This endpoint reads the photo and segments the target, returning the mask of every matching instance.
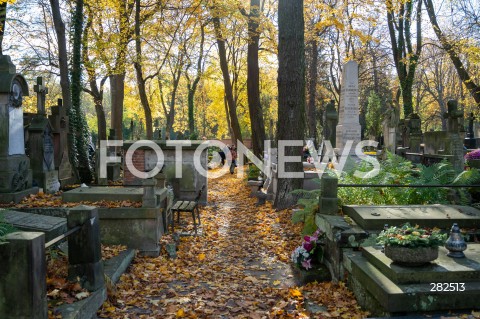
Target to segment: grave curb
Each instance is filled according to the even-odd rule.
[[[77,319],[96,318],[96,314],[98,310],[107,299],[107,290],[105,286],[94,292],[87,298],[71,304],[65,304],[55,308],[55,313],[61,314],[63,319]],[[105,275],[109,277],[113,283],[117,283],[121,276],[126,270],[132,261],[135,255],[135,250],[131,249],[122,252],[118,255],[104,262]]]

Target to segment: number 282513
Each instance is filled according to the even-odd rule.
[[[456,292],[454,291],[460,292],[465,291],[465,283],[430,283],[430,291],[433,292]]]

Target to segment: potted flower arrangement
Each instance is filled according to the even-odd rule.
[[[313,268],[315,264],[321,263],[323,256],[323,250],[320,244],[323,237],[324,233],[321,229],[317,229],[312,236],[304,236],[304,240],[302,244],[295,249],[292,253],[292,262],[299,268],[303,270],[309,270]]]
[[[323,253],[322,240],[326,234],[321,229],[317,229],[311,236],[305,236],[302,245],[298,246],[292,253],[291,258],[294,266],[293,268],[293,272],[295,276],[296,285],[304,285],[310,282],[330,281],[330,273],[324,264],[322,263],[323,259]]]
[[[377,242],[384,245],[384,249],[385,255],[397,263],[407,266],[419,266],[425,264],[438,258],[438,247],[444,244],[447,238],[447,234],[441,234],[439,229],[423,229],[418,226],[411,226],[408,222],[400,227],[390,227],[381,232],[377,238]]]
[[[469,167],[474,168],[480,169],[480,149],[477,149],[466,154],[464,158],[466,163]]]

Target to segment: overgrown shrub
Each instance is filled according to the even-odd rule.
[[[337,175],[340,184],[352,184],[381,185],[392,184],[413,186],[418,185],[471,185],[480,183],[480,170],[469,170],[456,175],[452,165],[446,161],[429,166],[420,165],[416,167],[409,161],[397,155],[387,154],[387,159],[380,161],[380,171],[378,175],[372,178],[366,179],[358,178],[353,175],[356,170],[367,172],[373,169],[372,165],[364,161],[356,165],[352,165],[347,161],[345,167],[351,167],[343,172],[328,169],[326,173]],[[467,189],[461,188],[434,187],[430,188],[408,187],[338,187],[339,205],[414,205],[437,204],[451,204],[452,198],[456,198],[456,204],[468,204],[470,196]],[[297,203],[301,208],[293,213],[292,219],[293,223],[304,222],[303,234],[311,234],[316,230],[315,215],[318,211],[318,203],[321,192],[319,189],[310,191],[297,190],[293,193],[300,197]]]
[[[2,244],[6,243],[5,238],[6,235],[15,231],[17,230],[10,224],[5,222],[3,214],[3,213],[0,209],[0,244]]]

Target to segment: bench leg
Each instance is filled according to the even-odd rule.
[[[197,226],[195,214],[195,210],[196,209],[192,210],[192,214],[193,222],[194,225],[195,235],[197,235]]]
[[[173,210],[172,209],[170,217],[170,221],[169,221],[171,225],[171,230],[172,234],[174,233],[174,229],[175,215],[175,211]]]
[[[201,225],[200,215],[199,208],[198,207],[194,208],[196,209],[198,221],[198,225]]]

